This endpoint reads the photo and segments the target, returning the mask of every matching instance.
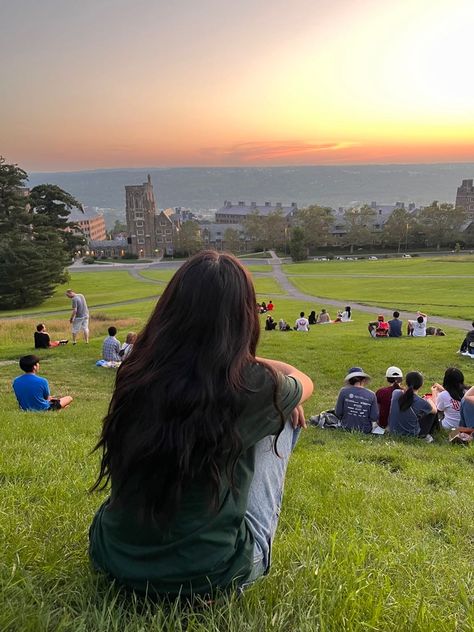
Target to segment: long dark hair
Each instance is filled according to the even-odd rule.
[[[461,401],[464,395],[465,388],[464,381],[464,376],[461,370],[454,368],[448,368],[445,373],[443,381],[443,386],[444,388],[454,400]]]
[[[414,400],[414,390],[418,390],[423,384],[423,375],[416,371],[407,373],[405,380],[407,387],[406,391],[399,397],[398,402],[399,407],[400,411],[405,411],[409,409],[412,405]]]
[[[92,489],[103,489],[112,481],[112,502],[119,505],[124,494],[135,494],[141,513],[166,524],[178,509],[185,489],[194,480],[209,490],[209,508],[216,508],[223,478],[235,489],[234,468],[243,448],[236,421],[242,409],[242,393],[247,391],[244,374],[255,361],[255,354],[260,332],[254,287],[249,274],[236,258],[230,254],[204,251],[189,259],[175,274],[165,289],[144,329],[139,335],[127,360],[118,370],[115,388],[96,449],[102,450],[100,472]],[[278,381],[274,372],[268,368],[274,382],[274,401],[276,406]]]

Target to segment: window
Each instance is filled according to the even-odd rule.
[[[136,226],[138,227],[142,227],[144,224],[145,223],[141,220],[137,220],[136,222]]]
[[[144,234],[144,230],[142,229],[138,229],[137,231],[137,235],[143,236]]]
[[[135,217],[136,221],[138,219],[143,219],[144,217],[144,213],[142,212],[135,212]]]
[[[144,244],[145,242],[146,241],[142,238],[138,238],[137,241],[138,244]]]

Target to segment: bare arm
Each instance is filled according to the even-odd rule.
[[[299,404],[301,404],[305,401],[312,395],[314,388],[313,382],[309,376],[291,365],[281,361],[266,358],[256,357],[257,362],[261,363],[261,364],[270,366],[284,375],[296,378],[301,383],[302,389],[302,395]]]
[[[474,404],[474,386],[472,386],[472,387],[468,389],[464,395],[464,399],[469,402],[469,403]]]

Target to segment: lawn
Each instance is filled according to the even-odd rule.
[[[303,435],[290,464],[280,524],[273,551],[271,575],[255,584],[241,599],[222,597],[210,606],[192,611],[177,604],[171,606],[138,602],[124,596],[91,571],[87,556],[87,531],[93,515],[104,495],[86,493],[97,472],[97,456],[91,454],[113,387],[114,371],[95,367],[107,326],[116,323],[121,341],[129,329],[139,329],[154,303],[147,302],[108,309],[93,324],[93,342],[41,352],[41,374],[48,378],[54,393],[74,395],[72,407],[58,414],[18,413],[11,391],[10,380],[20,372],[10,361],[31,350],[33,320],[2,322],[0,345],[0,408],[2,412],[2,444],[0,470],[3,563],[0,567],[0,631],[169,631],[206,632],[279,631],[283,632],[396,631],[430,632],[472,630],[474,626],[473,590],[474,454],[470,448],[450,446],[441,434],[431,446],[421,441],[359,436],[309,428]],[[305,408],[308,415],[332,406],[348,367],[361,364],[373,377],[373,389],[383,385],[385,368],[391,364],[423,371],[427,383],[441,380],[446,366],[462,367],[467,382],[474,383],[474,363],[454,353],[462,333],[450,329],[446,338],[372,340],[366,332],[367,315],[354,312],[354,323],[313,327],[310,332],[262,332],[259,354],[292,362],[313,377],[317,389]],[[278,299],[272,316],[293,323],[300,310],[314,307],[290,299]],[[67,320],[51,319],[50,331],[62,336],[67,334]],[[111,302],[105,294],[100,302]]]

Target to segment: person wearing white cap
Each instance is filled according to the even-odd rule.
[[[391,365],[387,370],[385,375],[390,386],[382,387],[376,391],[376,397],[379,408],[379,416],[378,425],[382,428],[387,428],[391,401],[394,390],[402,388],[400,385],[403,379],[403,374],[400,368]]]
[[[372,432],[372,424],[378,420],[379,412],[375,393],[366,388],[371,377],[359,367],[352,367],[344,379],[346,386],[341,389],[339,393],[335,409],[336,416],[340,419],[342,427],[347,430],[354,431],[360,431],[368,434]]]

